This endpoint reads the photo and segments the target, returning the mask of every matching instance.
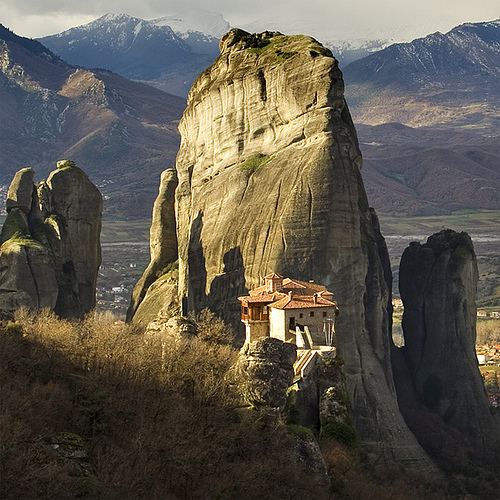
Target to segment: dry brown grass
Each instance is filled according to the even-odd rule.
[[[0,497],[8,499],[55,498],[114,498],[127,499],[208,498],[312,498],[317,496],[314,484],[304,480],[306,472],[294,455],[292,441],[284,426],[261,419],[258,413],[242,414],[235,408],[233,390],[225,376],[237,353],[231,346],[217,343],[214,338],[228,332],[218,323],[203,326],[211,332],[206,341],[199,338],[165,345],[161,338],[143,336],[128,325],[114,326],[105,315],[91,314],[82,322],[70,322],[58,319],[48,311],[33,313],[23,309],[16,314],[17,324],[0,327],[1,359],[0,457],[2,478]],[[86,441],[91,474],[76,461],[58,456],[50,446],[52,436],[62,432],[76,433]],[[211,318],[201,318],[206,324]]]
[[[129,325],[114,326],[107,315],[91,314],[84,321],[70,322],[58,319],[48,311],[33,313],[23,309],[16,314],[17,324],[0,324],[0,499],[68,499],[79,498],[102,499],[286,499],[435,499],[455,498],[446,494],[446,487],[395,468],[382,468],[369,472],[362,467],[357,450],[346,448],[333,440],[323,440],[321,445],[331,480],[330,489],[316,482],[306,464],[297,458],[295,436],[290,435],[279,419],[262,412],[239,410],[228,372],[238,352],[229,345],[216,342],[216,338],[230,340],[225,326],[207,315],[199,320],[210,334],[189,340],[170,343],[157,336],[145,336]],[[89,456],[82,461],[61,457],[50,445],[54,436],[68,432],[82,436]]]

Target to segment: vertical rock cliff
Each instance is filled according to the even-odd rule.
[[[161,176],[159,192],[154,204],[150,232],[150,262],[148,266],[134,288],[129,308],[127,312],[127,322],[133,319],[138,323],[142,322],[147,323],[155,317],[159,309],[165,306],[172,306],[172,302],[177,303],[177,282],[172,283],[168,281],[156,283],[156,286],[149,289],[158,278],[166,274],[167,266],[175,262],[178,255],[175,212],[174,208],[175,190],[177,186],[177,172],[173,169],[166,169]],[[164,300],[167,296],[170,300]]]
[[[267,32],[252,35],[240,30],[232,30],[221,39],[221,53],[212,66],[201,74],[191,89],[184,115],[180,123],[181,143],[176,166],[179,182],[176,192],[176,209],[179,256],[179,293],[185,310],[214,309],[235,325],[239,324],[239,307],[236,297],[261,284],[262,277],[272,271],[304,280],[313,279],[333,291],[341,312],[336,327],[340,351],[344,359],[354,423],[363,446],[373,461],[395,460],[425,468],[433,467],[406,426],[398,408],[391,366],[391,339],[390,270],[385,243],[379,231],[376,215],[369,207],[360,172],[362,163],[355,130],[345,101],[342,75],[332,54],[310,37]]]
[[[23,169],[16,173],[9,190],[6,204],[8,213],[1,234],[0,261],[0,309],[10,313],[22,305],[34,308],[51,308],[62,317],[81,317],[95,307],[95,294],[97,274],[101,261],[100,237],[102,206],[101,194],[88,178],[86,174],[70,160],[58,162],[57,169],[51,173],[46,181],[41,181],[37,186],[33,183],[34,173],[32,169]]]
[[[400,291],[404,306],[403,326],[405,346],[395,353],[395,368],[400,406],[411,428],[419,440],[437,458],[454,461],[459,460],[459,454],[478,457],[497,464],[500,456],[500,422],[491,414],[475,351],[475,338],[476,309],[475,298],[478,275],[476,258],[470,237],[465,233],[445,230],[430,237],[424,245],[414,242],[405,250],[400,263]]]

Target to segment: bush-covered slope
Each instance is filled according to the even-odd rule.
[[[165,346],[152,338],[146,341],[143,335],[127,326],[114,326],[110,317],[91,315],[84,322],[68,323],[44,311],[36,315],[21,310],[15,323],[3,323],[0,327],[0,462],[0,497],[7,499],[167,499],[204,498],[279,499],[283,498],[326,499],[384,498],[409,500],[458,498],[473,489],[478,494],[467,498],[494,498],[494,481],[486,473],[476,479],[457,474],[449,484],[408,473],[395,466],[363,471],[356,451],[345,447],[331,439],[323,439],[320,443],[331,481],[329,488],[314,483],[294,451],[298,430],[287,427],[265,413],[237,409],[227,374],[237,352],[227,345],[217,345],[209,335],[179,344]],[[213,332],[212,315],[201,317],[201,332]]]

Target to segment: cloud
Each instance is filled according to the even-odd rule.
[[[450,0],[353,0],[347,2],[343,0],[279,0],[252,0],[168,0],[102,0],[0,0],[0,8],[3,23],[21,35],[35,37],[62,31],[76,25],[84,24],[108,12],[123,13],[147,19],[169,15],[191,9],[203,9],[221,13],[233,25],[243,25],[259,19],[300,23],[319,32],[340,30],[345,29],[352,32],[369,30],[389,33],[407,27],[409,32],[416,33],[420,26],[422,31],[439,29],[443,31],[463,22],[473,22],[500,18],[500,2],[496,0],[482,0],[478,3],[467,0],[454,0],[450,9]]]

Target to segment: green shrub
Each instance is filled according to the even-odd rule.
[[[322,426],[321,431],[321,437],[334,439],[339,442],[349,447],[353,448],[357,446],[357,435],[356,431],[353,426],[350,422],[342,421],[344,422],[330,422]]]
[[[240,168],[254,172],[270,161],[270,157],[264,154],[256,154],[246,159]]]
[[[289,51],[291,52],[285,51],[281,51],[280,49],[276,49],[275,53],[277,57],[276,56],[277,63],[281,63],[297,54],[297,51]]]
[[[312,439],[314,438],[312,431],[306,427],[300,425],[292,424],[288,424],[286,427],[289,432],[303,440]]]
[[[7,321],[0,321],[0,329],[4,331],[7,334],[15,336],[22,336],[23,331],[22,326],[22,325],[17,322],[9,320]]]
[[[170,263],[166,266],[156,272],[156,277],[158,278],[171,272],[174,273],[178,271],[178,260],[175,261]],[[176,277],[177,279],[178,275],[178,273]]]
[[[275,36],[270,32],[265,32],[262,34],[251,34],[241,39],[246,43],[247,51],[254,54],[259,55],[278,45],[285,43],[290,37],[285,35],[279,36]],[[296,54],[295,53],[289,53],[292,55]]]

